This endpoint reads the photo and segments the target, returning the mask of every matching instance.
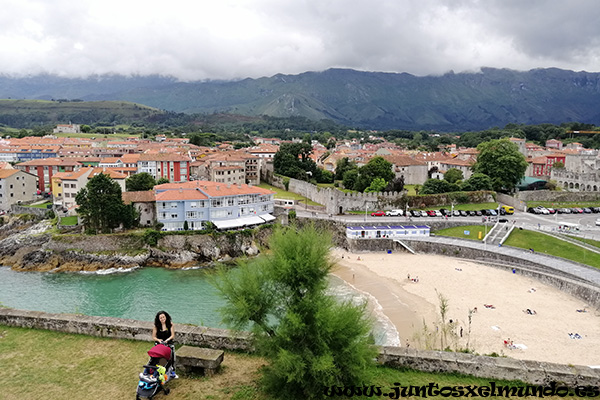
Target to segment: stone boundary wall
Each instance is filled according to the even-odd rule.
[[[323,205],[327,213],[333,215],[344,213],[349,210],[367,210],[371,212],[383,209],[395,209],[404,208],[404,198],[409,201],[409,207],[415,196],[407,196],[407,191],[398,192],[356,193],[346,193],[334,188],[329,187],[325,188],[319,187],[309,182],[290,178],[289,185],[289,191],[296,193],[313,201]],[[283,182],[283,178],[273,175],[270,180],[270,184],[281,189],[285,189]],[[494,201],[493,192],[484,192],[483,200],[489,202]]]
[[[525,211],[526,209],[527,203],[521,199],[505,194],[501,193],[497,193],[497,199],[499,203],[505,204],[514,207],[516,211]]]
[[[437,254],[445,256],[466,259],[478,263],[498,268],[509,270],[515,269],[516,273],[531,277],[541,282],[555,287],[584,301],[592,307],[600,308],[600,288],[586,283],[559,271],[552,269],[546,265],[499,253],[466,247],[458,247],[452,245],[426,241],[405,239],[401,240],[417,253],[430,254]],[[348,240],[349,250],[354,251],[379,251],[384,252],[389,249],[396,251],[406,251],[399,243],[395,243],[393,239],[380,239],[376,240]]]
[[[573,387],[580,385],[597,385],[600,380],[600,370],[584,366],[577,366],[474,355],[471,354],[407,349],[396,347],[381,347],[378,362],[391,367],[406,367],[418,370],[436,373],[441,372],[455,372],[485,378],[512,380],[519,380],[530,384],[543,385],[555,382]],[[152,322],[127,319],[66,314],[52,314],[43,312],[19,310],[8,308],[0,308],[0,324],[10,326],[51,330],[60,332],[118,339],[151,341]],[[227,330],[176,324],[176,343],[181,344],[228,350],[252,351],[248,333],[235,333]]]
[[[518,193],[518,199],[525,202],[530,201],[539,201],[562,202],[589,202],[600,201],[600,193],[596,192],[571,192],[559,191],[538,190],[534,191],[522,191]]]
[[[27,207],[19,205],[14,205],[13,203],[10,210],[11,214],[15,215],[20,214],[32,214],[41,217],[45,217],[46,213],[49,211],[54,211],[51,209],[32,207]]]

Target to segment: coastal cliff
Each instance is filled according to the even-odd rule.
[[[104,235],[58,234],[53,232],[53,228],[49,221],[36,222],[28,221],[12,220],[0,229],[0,265],[10,266],[13,270],[65,272],[92,271],[121,268],[125,269],[149,266],[158,266],[168,268],[181,268],[206,265],[219,261],[227,261],[237,257],[258,255],[271,233],[271,227],[265,227],[233,233],[192,234],[171,235],[153,231],[154,244],[148,244],[148,231],[143,230],[124,233]]]

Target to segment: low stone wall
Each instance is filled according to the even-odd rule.
[[[149,321],[142,321],[127,319],[69,314],[55,314],[36,311],[19,310],[8,308],[0,308],[0,324],[21,327],[51,330],[60,332],[118,339],[125,339],[145,341],[152,341],[152,333],[153,323]],[[248,333],[237,334],[227,330],[181,324],[175,324],[176,336],[176,343],[219,349],[251,351]]]
[[[531,277],[543,283],[553,286],[582,300],[591,306],[600,308],[600,288],[585,283],[560,271],[551,268],[544,264],[490,251],[470,248],[465,246],[459,247],[427,241],[405,239],[401,241],[418,253],[429,254],[435,254],[464,259],[498,268],[510,270],[515,269],[515,273]],[[389,249],[396,251],[407,251],[392,239],[379,239],[377,240],[348,240],[349,251],[376,251],[383,252]],[[582,264],[582,268],[588,268]]]
[[[570,386],[585,385],[597,385],[600,380],[600,370],[590,368],[586,366],[576,366],[473,355],[469,354],[433,351],[425,351],[392,347],[381,347],[378,359],[380,363],[393,367],[406,367],[427,372],[454,372],[486,378],[516,380],[539,385],[557,382]],[[117,318],[64,314],[53,314],[42,312],[0,308],[0,325],[51,330],[67,333],[132,340],[151,341],[152,322]],[[237,333],[227,330],[176,324],[176,343],[218,349],[252,351],[250,336],[246,333]]]

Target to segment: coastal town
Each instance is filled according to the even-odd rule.
[[[41,137],[6,138],[0,139],[0,211],[8,214],[13,206],[35,203],[45,199],[52,210],[64,217],[77,215],[76,194],[97,174],[106,174],[121,187],[124,204],[134,204],[140,215],[140,226],[153,226],[160,222],[163,231],[204,229],[208,221],[220,229],[232,229],[259,225],[274,220],[274,191],[259,187],[262,178],[273,174],[273,160],[283,140],[275,138],[253,137],[254,146],[238,149],[226,142],[211,148],[191,144],[189,138],[158,135],[152,139],[135,136],[122,138],[70,137],[58,137],[57,134],[80,133],[80,126],[75,124],[56,125],[54,134]],[[394,177],[402,180],[405,185],[421,186],[429,179],[442,179],[449,169],[459,170],[465,180],[470,178],[478,153],[477,149],[458,147],[454,144],[442,145],[437,152],[410,150],[391,143],[371,132],[368,142],[352,139],[329,140],[328,148],[314,139],[311,144],[312,151],[309,156],[321,170],[335,173],[338,162],[345,158],[359,167],[380,156],[391,164]],[[542,146],[517,138],[509,138],[526,158],[528,166],[520,188],[524,190],[542,188],[549,181],[564,190],[597,192],[600,187],[600,177],[597,173],[598,151],[585,148],[575,141],[564,146],[560,140],[550,139]],[[130,176],[146,172],[159,182],[152,191],[127,191],[125,183]]]

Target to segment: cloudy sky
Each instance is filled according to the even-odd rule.
[[[170,75],[182,80],[254,78],[281,73],[290,74],[339,67],[370,71],[406,72],[419,76],[449,72],[476,71],[482,66],[523,70],[541,67],[554,67],[600,73],[600,2],[594,0],[258,0],[0,0],[0,74],[19,75],[46,73],[78,77],[105,73]]]

